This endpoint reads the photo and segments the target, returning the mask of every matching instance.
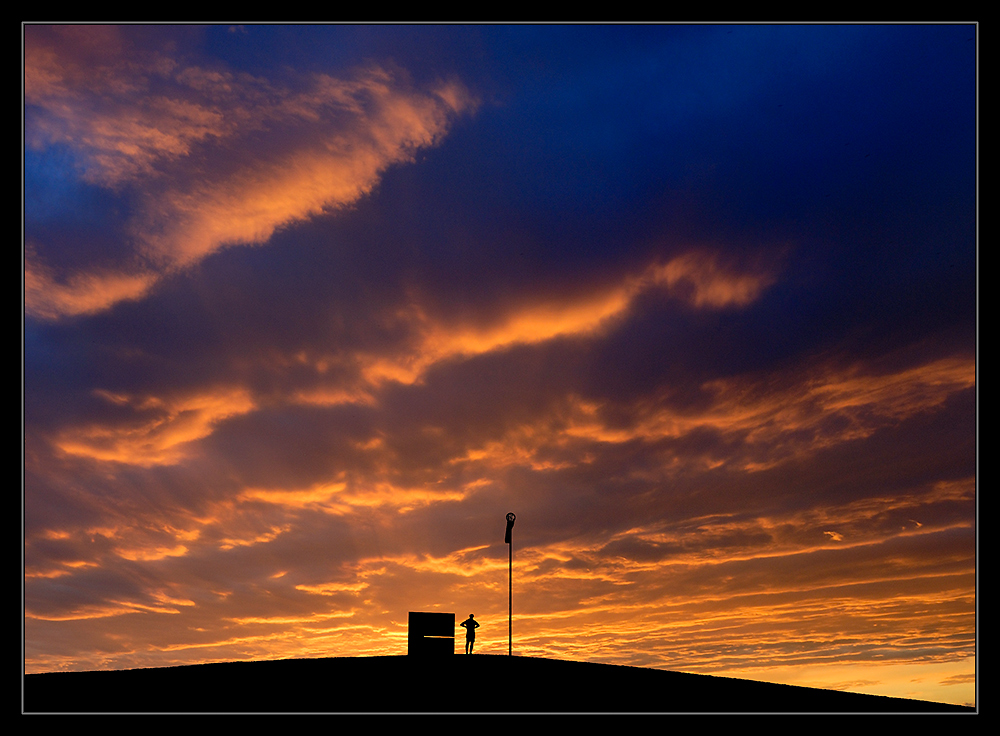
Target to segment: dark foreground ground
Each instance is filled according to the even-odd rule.
[[[969,707],[631,667],[520,657],[458,655],[427,660],[410,657],[333,658],[226,663],[121,671],[33,674],[24,677],[24,712],[357,712],[372,713],[415,712],[684,712],[721,713],[725,712],[974,713]]]

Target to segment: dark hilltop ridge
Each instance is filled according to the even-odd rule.
[[[718,713],[976,713],[971,707],[624,666],[495,655],[454,656],[431,658],[396,656],[235,662],[119,671],[31,674],[24,677],[24,712],[270,712],[395,713],[425,712]]]

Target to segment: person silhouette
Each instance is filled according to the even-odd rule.
[[[472,652],[475,640],[475,629],[481,625],[474,620],[474,614],[470,613],[469,618],[461,623],[461,626],[466,628],[466,654],[471,654]]]

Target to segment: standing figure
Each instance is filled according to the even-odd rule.
[[[466,637],[466,654],[471,654],[472,652],[475,640],[475,629],[481,625],[474,620],[474,614],[470,613],[469,618],[461,623],[460,625],[466,628],[467,632]]]

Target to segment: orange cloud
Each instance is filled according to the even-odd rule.
[[[130,225],[139,258],[153,266],[139,273],[125,269],[84,270],[59,281],[48,275],[43,264],[30,263],[26,275],[26,311],[34,317],[49,319],[104,310],[121,300],[141,298],[164,273],[183,268],[226,246],[264,243],[280,228],[350,205],[373,189],[388,166],[412,161],[417,151],[440,142],[455,116],[475,108],[474,99],[457,83],[446,83],[428,91],[417,91],[382,69],[372,68],[346,80],[323,75],[311,76],[302,91],[277,88],[257,78],[181,65],[160,52],[131,48],[127,58],[121,50],[129,44],[115,28],[26,32],[26,101],[33,109],[25,134],[30,145],[40,148],[59,142],[79,153],[85,180],[103,187],[139,186],[147,193]],[[109,37],[103,46],[94,39]]]
[[[776,276],[772,269],[756,268],[750,270],[724,266],[713,253],[702,251],[693,251],[675,258],[661,266],[653,266],[643,276],[639,282],[651,281],[658,285],[663,285],[674,294],[682,295],[693,307],[719,309],[732,306],[741,307],[756,301],[765,289],[775,282]]]
[[[710,382],[703,387],[714,400],[697,411],[675,408],[666,404],[635,407],[633,421],[623,426],[620,422],[608,423],[602,403],[567,396],[555,420],[552,416],[540,417],[537,421],[508,429],[504,436],[491,439],[483,445],[467,447],[462,455],[452,459],[450,463],[480,466],[490,473],[500,468],[518,466],[541,470],[588,462],[588,442],[609,445],[680,438],[705,429],[722,436],[736,436],[750,454],[742,458],[730,452],[726,462],[742,462],[743,470],[759,471],[821,448],[869,436],[881,427],[939,408],[952,394],[975,386],[975,362],[972,358],[952,357],[891,373],[875,373],[860,364],[846,368],[821,367],[760,386],[752,376]],[[708,468],[723,464],[723,459],[697,455],[675,457],[675,462],[686,468],[706,463]],[[572,449],[572,459],[552,460],[552,448]],[[831,430],[826,424],[834,413],[847,420]],[[664,458],[662,470],[668,473],[671,463]]]
[[[975,386],[975,361],[967,358],[953,357],[889,374],[876,374],[860,365],[842,369],[819,368],[812,376],[789,377],[786,390],[756,391],[752,379],[730,379],[714,381],[704,387],[715,397],[712,406],[701,413],[680,412],[664,408],[653,409],[631,429],[607,428],[601,419],[599,405],[578,402],[569,425],[564,431],[568,435],[610,442],[622,442],[638,438],[650,440],[660,437],[678,437],[700,428],[709,428],[722,432],[746,432],[750,444],[775,444],[780,437],[808,428],[816,429],[831,413],[838,412],[852,419],[849,428],[831,436],[819,431],[798,441],[813,448],[866,436],[886,422],[903,420],[918,413],[937,409],[951,394]],[[750,466],[746,469],[760,469],[764,466]]]
[[[100,619],[137,613],[180,614],[175,605],[189,606],[194,605],[191,601],[168,601],[168,605],[153,605],[143,604],[133,601],[118,601],[112,600],[105,604],[81,606],[75,609],[58,614],[46,614],[25,610],[25,618],[41,621],[68,621],[86,619]]]
[[[377,69],[350,83],[320,76],[310,97],[290,100],[286,111],[283,99],[270,114],[276,118],[317,118],[318,123],[308,139],[273,161],[264,160],[241,166],[232,176],[191,187],[178,187],[156,197],[137,227],[149,255],[170,266],[190,264],[229,244],[262,244],[280,227],[348,205],[371,191],[387,166],[412,160],[415,151],[438,142],[455,114],[468,110],[472,101],[452,86],[442,92],[418,93],[396,88],[390,75]],[[327,115],[337,122],[324,124]]]
[[[147,419],[138,419],[129,424],[93,424],[63,430],[55,440],[54,445],[64,452],[103,461],[111,461],[146,467],[177,463],[187,455],[187,444],[210,435],[216,423],[230,417],[251,411],[255,405],[248,392],[241,388],[229,388],[172,398],[118,396],[103,392],[95,392],[110,402],[132,406],[138,415],[153,415]]]
[[[57,281],[46,267],[33,259],[30,254],[26,259],[24,275],[24,300],[26,313],[37,318],[52,320],[65,315],[86,315],[103,311],[114,303],[142,299],[158,278],[153,273],[130,273],[123,271],[103,271],[71,275],[65,282]]]
[[[290,509],[301,509],[312,508],[336,515],[349,514],[360,509],[379,509],[394,515],[409,513],[415,509],[435,503],[461,501],[467,495],[464,491],[418,487],[402,487],[382,482],[355,482],[350,487],[344,482],[321,483],[306,489],[270,489],[248,488],[240,492],[238,500],[242,502],[253,501],[262,502]]]
[[[584,336],[602,330],[614,320],[626,315],[636,298],[652,290],[663,290],[697,309],[717,309],[746,306],[756,300],[777,279],[772,270],[759,267],[740,270],[737,266],[723,267],[714,253],[704,250],[693,250],[662,264],[652,264],[641,272],[568,298],[533,301],[517,305],[486,326],[476,325],[435,323],[418,301],[409,305],[401,318],[410,322],[421,337],[413,349],[400,356],[376,356],[365,359],[365,376],[373,383],[390,380],[406,383],[414,383],[430,365],[458,356],[473,356],[519,344],[534,344],[565,336]]]
[[[150,176],[161,162],[190,154],[193,146],[209,137],[226,135],[232,131],[232,120],[210,100],[190,98],[183,70],[178,74],[176,62],[156,50],[134,46],[118,26],[56,26],[45,29],[28,28],[25,34],[25,103],[45,113],[33,116],[26,132],[28,143],[39,148],[52,143],[67,143],[83,154],[83,175],[86,180],[101,185],[116,187],[138,176]],[[166,93],[158,83],[182,82]]]

